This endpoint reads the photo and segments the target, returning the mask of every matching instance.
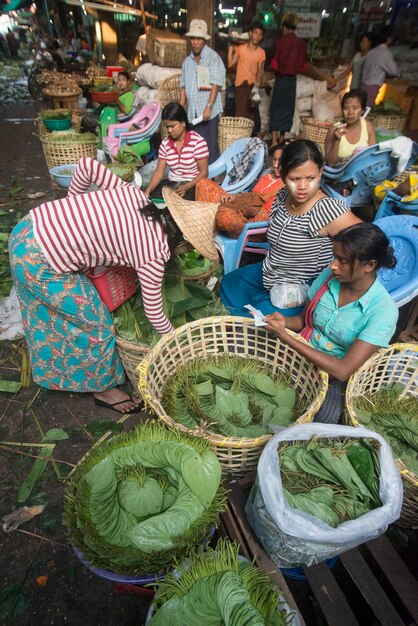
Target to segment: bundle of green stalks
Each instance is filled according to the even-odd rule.
[[[402,461],[408,470],[418,475],[418,405],[417,398],[412,396],[400,396],[405,387],[400,383],[393,383],[381,388],[377,393],[360,396],[354,399],[353,406],[359,421],[364,425],[382,435],[390,445],[394,456]]]
[[[69,109],[44,109],[46,110],[41,110],[39,114],[42,120],[59,120],[68,119],[71,117],[71,113]]]
[[[208,431],[230,437],[255,438],[271,433],[270,424],[287,427],[303,412],[303,400],[298,399],[286,376],[280,373],[272,375],[270,366],[260,361],[226,354],[225,355],[196,358],[178,368],[173,376],[167,382],[164,388],[161,401],[168,415],[188,428],[195,429],[205,423]]]
[[[378,457],[378,443],[370,439],[317,439],[282,444],[279,448],[279,456],[281,475],[284,494],[291,506],[320,519],[332,527],[336,527],[343,522],[354,519],[382,505],[379,494],[380,474],[380,465]]]
[[[48,134],[47,142],[56,144],[75,143],[84,144],[93,143],[97,143],[97,137],[92,133],[58,133],[60,132]]]
[[[177,565],[175,573],[169,575],[159,586],[156,602],[157,610],[150,622],[150,626],[182,626],[187,625],[214,626],[290,626],[293,622],[293,614],[289,614],[284,605],[281,594],[265,573],[252,564],[238,558],[239,546],[226,540],[220,540],[215,549],[202,550],[190,558],[186,564]]]
[[[65,501],[64,525],[68,531],[69,541],[81,551],[85,559],[92,565],[115,572],[136,575],[150,575],[160,573],[170,567],[174,558],[183,559],[209,536],[211,528],[217,525],[218,514],[225,509],[225,493],[220,485],[221,468],[215,454],[211,451],[207,442],[166,428],[156,422],[147,422],[131,433],[122,434],[93,448],[78,466],[68,486]]]

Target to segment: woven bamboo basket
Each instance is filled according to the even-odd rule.
[[[356,414],[353,404],[355,399],[365,394],[372,394],[390,383],[401,382],[404,386],[401,396],[411,395],[418,398],[417,375],[416,361],[418,357],[418,344],[410,343],[395,343],[385,349],[380,350],[358,369],[350,379],[347,387],[346,396],[347,422],[354,426],[358,426],[360,422]],[[398,459],[397,464],[403,479],[404,497],[401,515],[397,523],[402,526],[418,528],[418,476],[406,469],[402,462]]]
[[[380,129],[396,130],[403,131],[405,127],[407,119],[407,115],[382,115],[370,113],[369,119],[375,128]]]
[[[73,164],[78,162],[82,157],[89,157],[96,158],[97,152],[98,140],[96,139],[83,143],[69,140],[70,135],[65,133],[65,142],[57,143],[50,141],[51,133],[46,136],[41,138],[42,145],[48,169],[56,166]],[[56,137],[59,133],[52,133]]]
[[[246,118],[240,117],[221,116],[219,121],[218,140],[220,153],[223,153],[229,145],[242,138],[251,137],[254,125],[253,121]]]
[[[139,378],[139,390],[146,404],[168,426],[207,440],[216,454],[221,464],[224,475],[229,474],[240,476],[256,468],[261,452],[271,435],[266,435],[257,439],[228,437],[212,433],[208,428],[203,426],[196,430],[190,430],[167,415],[161,403],[161,398],[165,383],[174,373],[180,365],[199,357],[228,353],[255,359],[267,364],[273,374],[281,370],[290,376],[292,385],[299,395],[306,400],[307,406],[304,412],[298,416],[297,423],[310,422],[320,407],[325,397],[328,384],[328,376],[265,330],[256,327],[251,319],[239,317],[221,316],[201,319],[183,326],[162,338],[138,366]]]
[[[139,382],[138,367],[139,363],[144,359],[150,350],[150,346],[143,344],[143,345],[128,341],[118,336],[116,338],[116,348],[122,363],[124,369],[135,392],[138,388],[138,380]]]
[[[162,67],[177,68],[181,68],[187,53],[187,42],[185,38],[177,34],[166,31],[150,28],[147,34],[146,43],[146,48],[147,54],[152,63]]]
[[[162,108],[171,102],[180,102],[180,74],[176,74],[169,77],[162,82],[158,89],[157,94],[157,99],[160,103]],[[161,139],[165,139],[168,135],[165,126],[161,121],[160,127],[160,131]]]
[[[323,121],[310,117],[305,118],[301,118],[301,138],[306,139],[313,141],[318,144],[323,154],[325,154],[325,141],[329,130],[334,122],[331,120]]]

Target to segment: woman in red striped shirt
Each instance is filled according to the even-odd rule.
[[[10,237],[9,247],[11,268],[20,303],[35,383],[45,388],[81,392],[93,392],[96,404],[113,408],[121,413],[134,412],[139,406],[117,386],[124,382],[123,368],[115,348],[116,338],[112,318],[86,275],[96,267],[126,266],[134,268],[138,274],[145,313],[153,326],[161,335],[170,332],[173,327],[163,311],[161,289],[165,264],[181,233],[167,217],[163,224],[162,212],[152,205],[143,192],[124,181],[93,159],[84,157],[78,165],[66,198],[45,203],[34,209],[16,226]],[[98,191],[87,192],[92,182]]]
[[[206,141],[197,133],[191,129],[185,109],[179,104],[174,102],[168,104],[162,111],[162,122],[168,133],[168,137],[162,141],[159,151],[157,167],[151,180],[145,191],[146,195],[152,198],[162,198],[161,190],[163,186],[174,187],[179,195],[189,200],[195,200],[195,187],[198,181],[208,177],[208,163],[209,153]],[[167,180],[165,176],[167,166],[169,171]]]

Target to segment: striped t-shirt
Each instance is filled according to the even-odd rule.
[[[288,212],[285,205],[285,200],[288,194],[287,189],[283,189],[278,192],[272,208],[270,217],[271,221],[267,233],[267,240],[271,246],[263,264],[263,286],[269,290],[277,283],[291,283],[303,284],[316,277],[329,263],[333,256],[332,239],[328,236],[319,235],[320,230],[350,209],[343,202],[329,197],[322,198],[316,202],[310,210],[303,214],[293,215]]]
[[[168,178],[172,181],[191,181],[198,175],[199,171],[197,161],[208,157],[209,153],[206,141],[195,131],[186,131],[183,145],[179,154],[172,138],[168,137],[161,143],[159,150],[159,159],[166,161],[169,168],[169,173]]]
[[[54,271],[60,274],[68,272],[87,272],[97,267],[125,266],[134,268],[139,276],[145,313],[157,332],[164,333],[172,331],[172,325],[163,312],[161,287],[164,273],[165,262],[170,256],[166,237],[161,225],[146,218],[140,210],[150,202],[144,193],[116,176],[95,160],[85,157],[79,163],[73,178],[66,198],[44,203],[30,212],[36,238],[46,258]],[[92,182],[100,189],[85,194]]]

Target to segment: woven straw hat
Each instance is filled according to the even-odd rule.
[[[168,187],[164,187],[162,191],[163,197],[169,211],[178,226],[187,240],[205,257],[214,261],[218,261],[218,254],[213,239],[215,231],[215,220],[218,204],[212,203],[185,200],[178,195],[174,190]]]

